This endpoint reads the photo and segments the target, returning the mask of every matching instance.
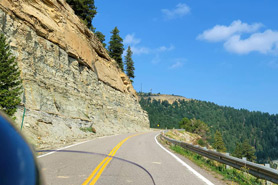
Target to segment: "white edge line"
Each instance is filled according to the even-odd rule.
[[[86,143],[87,142],[92,141],[90,140],[86,141],[85,141],[71,145],[57,149],[56,150],[56,151],[50,152],[39,156],[37,158],[45,157],[46,156],[50,155],[54,153],[57,153],[55,152],[61,150],[65,149],[75,146]]]
[[[213,183],[199,173],[190,166],[183,161],[178,157],[176,155],[169,151],[165,148],[157,141],[157,136],[160,134],[157,134],[154,139],[155,139],[156,143],[164,150],[174,158],[180,163],[184,166],[189,170],[200,179],[206,183],[206,184],[210,185],[214,185]]]
[[[56,151],[51,152],[41,155],[36,158],[39,158],[44,157],[55,153],[60,150],[66,149],[72,147],[82,144],[83,144],[96,139],[100,139],[108,137],[117,136],[115,135],[111,135],[109,136],[104,136],[95,138],[91,140],[85,141],[78,143],[77,143],[67,146],[57,149],[56,150]]]

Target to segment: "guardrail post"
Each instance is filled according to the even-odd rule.
[[[244,170],[243,173],[245,177],[248,175],[247,171],[246,162],[245,163],[244,167],[241,168]],[[246,157],[242,157],[242,160],[245,161],[247,161],[247,158]]]
[[[226,165],[226,169],[230,169],[232,168],[228,165]],[[230,154],[228,153],[225,154],[228,156],[230,156]]]
[[[271,185],[273,184],[269,181],[266,181],[266,185]],[[270,165],[271,164],[265,164],[265,167],[271,168]]]
[[[273,184],[269,181],[266,181],[266,185],[271,185]]]

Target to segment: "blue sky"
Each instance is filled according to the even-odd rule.
[[[214,102],[220,105],[224,105],[251,110],[257,110],[274,114],[278,113],[278,33],[277,14],[278,0],[235,0],[231,1],[215,0],[188,0],[184,1],[178,0],[142,0],[138,1],[124,0],[111,1],[103,0],[94,0],[99,12],[93,21],[93,25],[106,36],[106,42],[109,42],[112,29],[117,26],[124,41],[125,47],[131,46],[136,69],[135,73],[134,86],[137,91],[141,91],[141,83],[144,92],[151,92],[156,93],[181,95],[190,98]]]

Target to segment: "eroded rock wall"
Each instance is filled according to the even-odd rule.
[[[86,46],[93,53],[94,57],[82,59],[82,52],[74,54],[74,42],[68,43],[62,40],[63,45],[45,36],[34,25],[22,18],[25,14],[21,12],[21,17],[15,14],[20,14],[17,8],[22,7],[31,6],[26,2],[32,2],[35,6],[37,1],[17,1],[20,5],[16,6],[16,1],[2,0],[0,4],[0,31],[4,33],[8,40],[12,50],[17,59],[23,81],[22,105],[16,115],[18,124],[22,121],[21,120],[24,104],[26,108],[26,114],[24,122],[24,130],[29,136],[32,143],[37,144],[48,144],[62,141],[65,142],[73,138],[85,137],[90,134],[85,134],[78,128],[92,126],[96,128],[98,134],[102,135],[132,131],[138,131],[149,126],[149,122],[147,114],[141,108],[132,86],[130,82],[124,74],[119,71],[113,60],[111,60],[98,41],[91,37],[97,47],[90,45]],[[84,37],[79,35],[72,38],[77,39],[76,37]],[[63,7],[67,5],[62,1]],[[52,37],[57,38],[53,34]]]

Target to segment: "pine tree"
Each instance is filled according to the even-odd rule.
[[[179,125],[181,129],[185,129],[186,131],[191,132],[191,121],[187,118],[186,117],[182,119],[179,123]]]
[[[242,143],[237,143],[236,146],[235,150],[233,154],[233,156],[237,157],[238,158],[246,157],[248,161],[254,161],[256,160],[255,151],[254,147],[253,147],[249,144],[247,139],[241,144]]]
[[[225,152],[226,150],[225,144],[224,144],[221,133],[217,130],[214,136],[214,142],[213,146],[217,151],[221,152]]]
[[[104,48],[106,47],[106,44],[104,43],[105,39],[105,35],[100,32],[101,31],[96,31],[95,34],[98,38],[101,43],[102,43]]]
[[[93,26],[92,25],[92,21],[94,17],[97,13],[96,8],[94,4],[94,0],[66,0],[67,3],[71,6],[74,11],[76,15],[80,17],[88,27],[89,29],[94,30]]]
[[[233,157],[234,156],[238,158],[242,158],[243,157],[242,152],[242,147],[241,143],[237,142],[236,145],[236,147],[233,153]]]
[[[134,66],[134,62],[132,58],[132,54],[133,54],[131,50],[130,45],[127,50],[127,53],[125,57],[126,73],[128,77],[129,77],[131,81],[132,82],[134,81],[130,78],[133,78],[135,77],[134,72],[135,68]]]
[[[207,136],[209,132],[209,126],[208,128],[207,124],[200,120],[198,120],[194,118],[189,120],[189,119],[185,117],[179,123],[180,128],[182,128],[189,132],[194,133],[195,133],[201,136],[202,138],[207,139]]]
[[[121,70],[123,71],[123,65],[122,56],[124,49],[124,45],[122,44],[123,40],[120,36],[119,33],[119,31],[117,27],[116,27],[111,31],[112,35],[110,39],[108,50],[111,58],[115,59],[115,60],[118,64]]]
[[[248,158],[246,159],[250,161],[254,161],[256,160],[255,151],[254,147],[253,147],[249,144],[248,140],[245,140],[242,145],[242,156]]]
[[[6,42],[5,36],[2,33],[0,36],[0,110],[4,111],[7,114],[12,117],[16,111],[16,106],[19,105],[20,101],[21,87],[20,72],[17,66],[17,62],[15,61],[15,57],[13,57],[9,46]]]

